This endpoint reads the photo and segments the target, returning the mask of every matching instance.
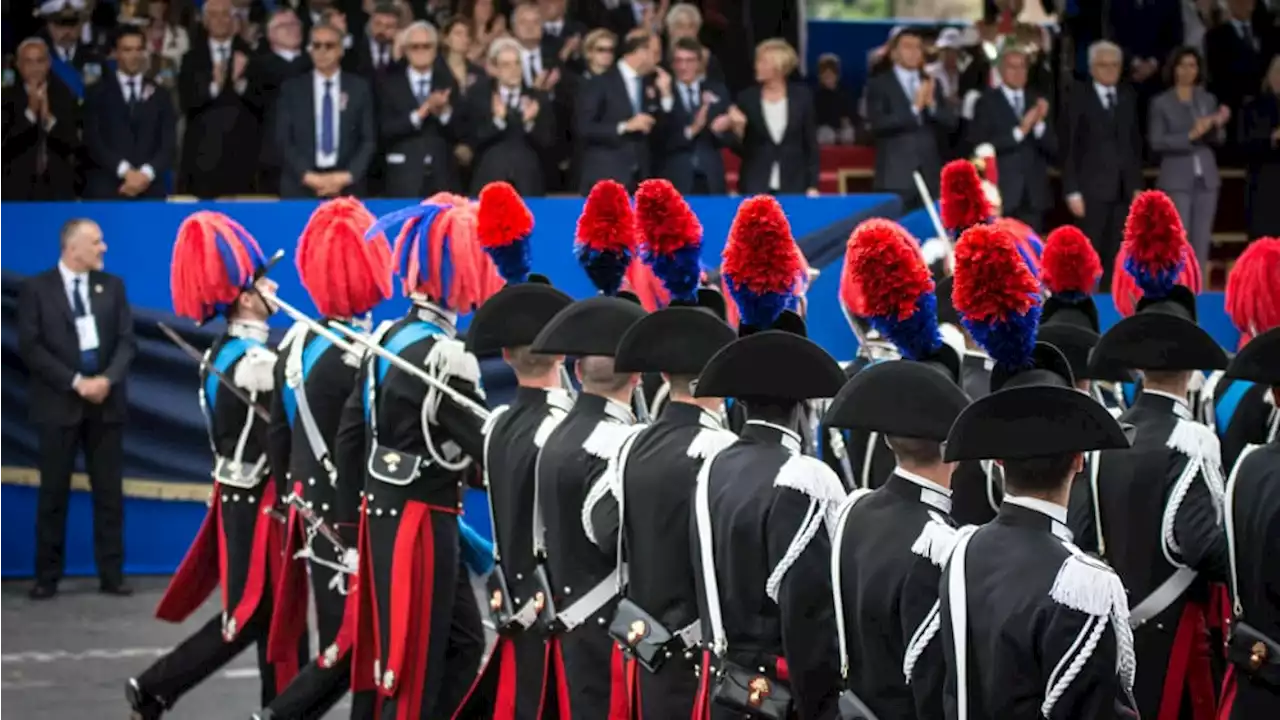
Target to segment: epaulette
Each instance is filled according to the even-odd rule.
[[[233,381],[235,385],[250,392],[271,392],[274,388],[274,371],[277,358],[276,354],[267,348],[255,345],[248,348],[236,365],[233,377]]]
[[[1074,552],[1062,562],[1050,591],[1050,597],[1057,603],[1086,614],[1099,617],[1122,613],[1127,624],[1128,614],[1128,599],[1122,582],[1114,571],[1104,563],[1080,552]]]
[[[712,456],[727,447],[738,439],[737,435],[728,430],[703,427],[690,443],[686,453],[688,457],[698,459],[705,459]]]
[[[1220,498],[1224,489],[1221,477],[1221,448],[1219,438],[1211,428],[1193,420],[1179,418],[1166,443],[1167,447],[1175,450],[1189,458],[1191,462],[1199,462],[1210,488],[1216,498]]]
[[[432,376],[442,380],[454,378],[472,383],[481,397],[485,397],[480,385],[480,371],[478,359],[466,349],[465,342],[437,335],[422,364]]]
[[[774,482],[774,487],[786,487],[802,493],[814,499],[832,503],[833,509],[846,498],[847,494],[837,475],[827,464],[816,458],[796,453],[788,459],[779,470]]]
[[[623,444],[629,437],[648,426],[642,424],[626,425],[610,420],[601,420],[583,443],[582,449],[592,456],[607,460],[613,459]]]
[[[919,535],[911,547],[911,552],[928,560],[938,568],[944,567],[952,552],[958,537],[957,529],[934,517],[930,517],[924,524]]]

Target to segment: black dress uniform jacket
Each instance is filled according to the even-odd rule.
[[[835,609],[843,614],[849,666],[846,685],[880,718],[943,718],[942,692],[946,669],[941,643],[936,637],[938,625],[938,582],[956,535],[949,514],[951,505],[949,491],[897,470],[881,488],[849,503],[837,529],[841,605]]]
[[[739,440],[710,459],[708,497],[713,554],[729,660],[748,669],[763,668],[771,679],[789,684],[798,718],[835,718],[839,683],[835,618],[830,589],[831,542],[828,529],[844,493],[837,477],[819,460],[800,455],[801,437],[790,429],[757,420],[747,420]],[[700,611],[704,628],[709,628],[705,583],[699,582]],[[814,531],[806,544],[798,543],[808,521],[827,525]],[[734,716],[726,707],[713,706],[709,715],[717,720]],[[694,556],[699,579],[705,571],[701,560]],[[811,505],[820,512],[810,518]],[[695,522],[694,539],[701,537]]]
[[[1275,438],[1279,412],[1271,401],[1269,386],[1241,379],[1227,378],[1219,371],[1211,375],[1203,390],[1199,413],[1203,422],[1216,431],[1221,442],[1223,469],[1233,468],[1243,449],[1250,444],[1261,445],[1269,442]]]
[[[1062,523],[1037,510],[1006,500],[994,521],[974,531],[970,539],[958,541],[940,584],[941,640],[948,668],[944,692],[947,718],[958,717],[958,703],[966,702],[970,720],[1067,720],[1135,717],[1124,709],[1133,666],[1123,588],[1109,568],[1080,554],[1066,538],[1071,534]],[[964,657],[956,654],[957,608],[965,608]],[[962,576],[952,579],[963,562]],[[963,603],[956,586],[964,586]]]
[[[1097,456],[1097,481],[1086,484],[1087,491],[1072,493],[1074,532],[1084,551],[1098,554],[1115,569],[1129,591],[1130,607],[1135,608],[1183,565],[1201,573],[1187,591],[1133,632],[1139,668],[1134,689],[1141,715],[1153,717],[1159,712],[1166,673],[1172,657],[1193,651],[1174,642],[1179,627],[1186,619],[1188,602],[1208,602],[1208,581],[1223,581],[1228,567],[1225,537],[1218,520],[1223,486],[1216,439],[1209,429],[1193,421],[1187,405],[1167,394],[1144,391],[1119,421],[1136,426],[1137,433],[1131,449],[1106,451]],[[1185,474],[1194,458],[1204,458],[1200,468]]]
[[[596,541],[605,552],[616,552],[619,492],[623,494],[623,545],[628,571],[625,595],[673,634],[699,621],[697,594],[692,559],[695,548],[691,546],[688,530],[691,522],[694,482],[705,458],[738,439],[734,434],[721,428],[719,417],[689,402],[665,402],[657,421],[623,445],[618,458],[599,482],[610,485],[597,503],[583,511],[591,513]],[[633,713],[636,717],[656,720],[690,717],[696,697],[699,679],[694,669],[702,662],[701,653],[690,650],[666,660],[656,673],[638,670],[640,700]]]

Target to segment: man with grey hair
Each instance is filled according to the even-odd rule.
[[[417,21],[403,30],[397,42],[404,60],[404,69],[391,70],[380,79],[378,87],[380,130],[386,167],[386,196],[421,198],[440,192],[462,192],[454,166],[452,146],[460,140],[454,110],[455,103],[461,102],[462,95],[451,72],[435,73],[439,41],[437,30],[426,21]]]
[[[20,81],[3,90],[4,133],[6,150],[3,166],[3,199],[8,200],[70,200],[75,198],[74,156],[80,144],[79,133],[80,122],[79,103],[62,82],[49,82],[51,64],[49,47],[40,38],[28,38],[20,43],[16,52],[16,69]]]
[[[555,117],[550,99],[545,92],[522,84],[521,47],[513,38],[499,38],[489,48],[487,69],[492,83],[487,87],[479,86],[472,92],[467,115],[471,131],[470,142],[476,153],[471,188],[474,196],[489,182],[504,181],[511,183],[522,196],[539,196],[545,194],[545,175],[539,154],[549,150],[554,142]]]
[[[1130,201],[1142,188],[1142,146],[1137,95],[1131,87],[1121,82],[1124,55],[1118,46],[1108,41],[1098,41],[1089,46],[1088,56],[1091,79],[1075,84],[1068,105],[1062,162],[1063,188],[1069,208],[1081,230],[1091,239],[1103,263],[1102,287],[1109,287],[1114,258],[1119,248]],[[1002,175],[1006,164],[1000,157],[1000,168]]]
[[[277,107],[281,86],[285,81],[304,74],[310,69],[310,60],[302,50],[303,35],[301,21],[293,10],[286,7],[275,10],[268,20],[266,34],[268,49],[256,55],[250,63],[247,75],[249,79],[251,103],[262,119],[263,127],[269,130],[276,127]],[[272,132],[262,132],[256,187],[257,192],[274,195],[280,193],[281,154]]]

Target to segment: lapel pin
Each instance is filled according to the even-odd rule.
[[[100,295],[103,291],[103,286],[100,284],[95,284],[94,288],[94,292]]]

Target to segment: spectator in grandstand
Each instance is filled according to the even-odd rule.
[[[734,132],[739,140],[734,149],[742,158],[738,190],[743,194],[806,194],[817,197],[820,166],[812,95],[806,85],[787,81],[799,62],[794,49],[782,39],[765,40],[756,47],[755,76],[757,84],[742,91],[730,111]]]
[[[98,81],[104,73],[102,60],[91,45],[81,40],[85,6],[83,0],[49,0],[39,5],[39,13],[45,20],[45,26],[41,32],[41,36],[49,46],[52,73],[69,88],[79,100],[85,97],[86,87]]]
[[[943,94],[934,77],[924,70],[924,41],[917,28],[909,27],[899,32],[892,42],[890,52],[893,69],[868,79],[866,98],[866,117],[876,145],[875,189],[897,193],[908,208],[922,204],[912,175],[918,171],[922,176],[936,198],[941,164],[940,139],[957,126],[958,117],[951,106],[944,101]]]
[[[8,200],[71,200],[75,198],[75,158],[80,145],[79,103],[62,82],[50,78],[50,58],[48,46],[39,38],[29,38],[19,43],[16,54],[16,66],[19,82],[3,89],[3,199]]]
[[[685,37],[674,41],[671,55],[675,99],[669,114],[664,115],[655,137],[659,176],[667,178],[682,194],[723,194],[727,191],[721,148],[732,142],[731,123],[728,113],[730,98],[727,88],[702,76],[704,48],[695,38]]]
[[[1250,239],[1266,236],[1280,237],[1280,174],[1280,55],[1273,55],[1259,95],[1244,109],[1241,132],[1247,152],[1248,164],[1248,194],[1247,199],[1248,231]]]
[[[620,37],[624,37],[633,30],[639,29],[651,33],[661,33],[662,23],[668,11],[669,0],[624,0],[613,4],[607,15],[606,26]]]
[[[144,76],[147,52],[143,32],[134,26],[122,26],[117,33],[114,45],[116,73],[91,87],[85,100],[83,141],[88,157],[84,195],[90,199],[162,198],[166,195],[165,177],[171,168],[175,151],[176,116],[169,93]]]
[[[1182,47],[1174,52],[1166,66],[1165,79],[1171,87],[1153,99],[1149,110],[1148,141],[1152,150],[1161,156],[1157,187],[1168,194],[1176,206],[1201,266],[1206,266],[1220,186],[1220,179],[1213,146],[1222,144],[1231,112],[1203,87],[1203,68],[1198,51],[1190,47]]]
[[[545,193],[545,180],[540,154],[554,141],[554,112],[546,92],[522,85],[521,46],[512,38],[500,38],[490,45],[489,71],[493,81],[477,87],[471,96],[467,114],[471,145],[475,154],[471,191],[475,196],[486,183],[499,180],[509,182],[524,196],[539,196]]]
[[[560,59],[554,52],[549,52],[543,45],[543,28],[541,12],[537,4],[518,5],[512,13],[511,22],[514,37],[521,46],[522,75],[525,85],[553,94],[561,78]]]
[[[1131,198],[1143,188],[1142,167],[1142,142],[1136,94],[1128,85],[1120,82],[1123,66],[1123,54],[1119,47],[1107,41],[1098,41],[1089,48],[1090,81],[1076,83],[1071,93],[1066,116],[1062,170],[1063,188],[1069,209],[1082,231],[1089,237],[1102,260],[1104,271],[1101,287],[1109,287],[1113,260],[1120,244]],[[1000,170],[1004,172],[1004,161],[999,158]]]
[[[569,65],[576,69],[581,69],[582,58],[581,51],[583,38],[588,28],[580,22],[566,17],[566,0],[537,0],[543,25],[542,46],[544,55],[555,55],[561,65]]]
[[[1225,21],[1207,32],[1205,39],[1205,57],[1209,91],[1234,112],[1239,112],[1250,99],[1258,93],[1268,61],[1275,49],[1272,39],[1273,29],[1269,27],[1254,27],[1255,0],[1226,0],[1228,16]],[[1236,134],[1233,128],[1228,128],[1227,143],[1234,143]]]
[[[578,92],[575,111],[575,140],[580,148],[581,166],[578,189],[584,196],[597,181],[604,179],[617,180],[632,190],[651,174],[651,135],[660,115],[673,108],[671,77],[664,70],[654,73],[657,63],[648,32],[635,32],[622,45],[622,56],[611,69],[584,82]]]
[[[1182,11],[1177,2],[1152,2],[1148,0],[1109,0],[1111,39],[1124,50],[1128,79],[1138,93],[1140,108],[1140,120],[1145,120],[1148,101],[1161,90],[1161,64],[1183,41]]]
[[[422,198],[440,192],[461,192],[462,188],[457,175],[452,146],[461,139],[462,123],[454,108],[461,108],[464,98],[451,73],[437,64],[438,34],[435,28],[425,21],[417,21],[403,31],[398,42],[405,59],[405,66],[382,77],[378,89],[380,134],[386,167],[386,194],[391,197]]]
[[[260,138],[261,148],[255,186],[257,192],[274,195],[280,193],[281,152],[273,131],[277,127],[278,103],[281,87],[287,80],[309,73],[311,69],[311,60],[302,50],[302,25],[294,11],[286,8],[274,11],[267,24],[267,50],[253,57],[246,74],[249,79],[249,100],[264,129]]]
[[[584,42],[584,53],[585,65],[583,75],[585,79],[604,74],[614,65],[617,47],[617,38],[611,31],[604,28],[597,28],[588,33]]]
[[[395,4],[406,7],[411,9],[410,18],[403,22],[404,27],[412,23],[414,17],[425,20],[438,28],[444,28],[452,18],[457,17],[453,11],[453,6],[457,4],[454,0],[416,0],[410,3],[399,0]]]
[[[127,411],[125,380],[136,350],[129,304],[122,279],[102,271],[106,245],[100,227],[89,219],[73,219],[64,224],[60,236],[60,259],[56,267],[29,278],[23,285],[17,307],[19,352],[29,375],[28,391],[31,420],[38,430],[40,482],[36,523],[35,584],[29,594],[34,600],[54,597],[63,572],[67,509],[73,469],[82,448],[93,494],[94,545],[101,592],[120,596],[133,593],[123,576],[122,507],[122,433]],[[138,46],[128,54],[134,59],[144,57],[143,38],[140,34],[128,36]]]
[[[855,125],[857,118],[857,106],[848,89],[840,85],[841,70],[839,57],[832,53],[827,53],[819,57],[817,68],[818,85],[814,92],[815,118],[817,125],[817,136],[820,144],[853,144],[855,140]]]
[[[960,30],[952,26],[941,30],[934,44],[937,55],[937,59],[926,66],[926,71],[934,80],[939,90],[942,99],[954,112],[959,113],[962,98],[960,81],[961,77],[963,52],[962,37]]]
[[[182,111],[186,119],[181,166],[177,184],[177,192],[206,198],[244,194],[252,191],[256,166],[235,151],[244,146],[245,138],[257,137],[260,127],[247,98],[249,85],[246,73],[253,50],[236,33],[230,0],[207,0],[202,7],[203,32],[197,34],[192,47],[183,61],[178,84]]]
[[[276,135],[282,154],[281,193],[282,197],[332,197],[343,194],[362,194],[369,167],[376,150],[377,132],[374,120],[374,99],[369,83],[357,75],[341,72],[340,65],[343,52],[343,30],[324,24],[311,28],[310,53],[314,69],[312,73],[285,81],[282,86],[278,106]]]
[[[376,4],[371,13],[366,27],[358,33],[351,50],[343,55],[343,69],[349,72],[357,73],[373,84],[384,74],[388,73],[398,64],[394,55],[394,42],[399,31],[400,15],[400,7],[396,2],[384,1]]]
[[[485,63],[487,50],[492,40],[507,34],[507,21],[505,16],[496,10],[496,0],[464,0],[461,4],[460,15],[470,20],[472,27],[472,46],[469,54],[472,61],[478,63]]]
[[[702,15],[697,6],[687,2],[673,4],[664,19],[668,54],[673,49],[676,41],[682,38],[691,38],[699,41],[703,20]],[[724,71],[719,59],[704,46],[703,57],[703,74],[710,80],[721,84],[725,82]]]
[[[485,67],[470,61],[470,51],[472,43],[471,24],[464,18],[456,16],[445,24],[441,33],[442,42],[441,57],[445,68],[451,73],[458,88],[464,95],[474,85],[485,77]]]
[[[354,39],[350,31],[347,17],[341,9],[342,5],[334,0],[305,0],[307,12],[302,13],[301,8],[304,3],[300,2],[297,8],[303,24],[304,36],[309,38],[311,29],[318,25],[327,24],[341,33],[343,37],[342,43],[344,52],[350,52],[354,46]]]
[[[184,57],[190,47],[189,36],[186,29],[176,22],[169,0],[149,0],[146,4],[146,10],[149,21],[145,25],[149,51],[152,59],[151,66],[162,74],[171,74],[174,83]]]
[[[1223,22],[1224,12],[1219,0],[1181,0],[1183,29],[1183,44],[1197,48],[1203,52],[1205,37],[1208,31]]]

